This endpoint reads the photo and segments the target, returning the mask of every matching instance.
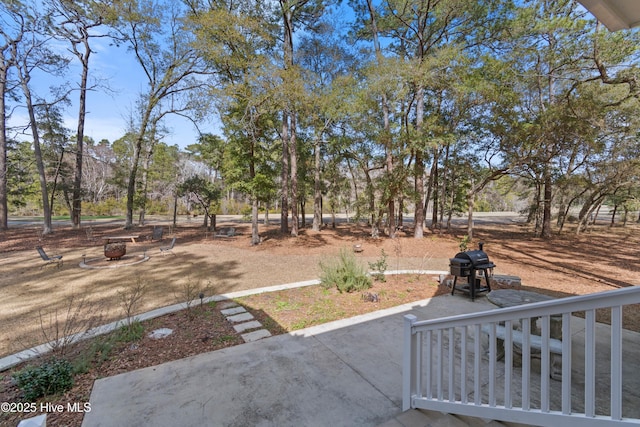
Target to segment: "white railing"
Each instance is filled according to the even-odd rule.
[[[640,303],[640,286],[616,290],[432,320],[418,321],[414,315],[405,315],[403,375],[403,410],[417,408],[497,420],[548,426],[602,426],[626,424],[640,424],[640,392],[638,388],[640,372],[624,372],[622,351],[640,343],[629,341],[622,327],[622,309],[624,305]],[[610,325],[596,324],[596,309],[606,309],[610,316]],[[603,336],[610,337],[604,344],[595,345]]]

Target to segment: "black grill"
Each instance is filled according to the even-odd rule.
[[[452,288],[452,295],[455,293],[458,277],[467,277],[467,284],[459,286],[459,290],[468,293],[473,301],[477,293],[482,292],[491,291],[490,284],[490,276],[495,265],[494,263],[490,261],[488,256],[483,250],[483,243],[479,243],[479,250],[460,252],[450,259],[450,271],[451,275],[455,276]],[[479,271],[485,279],[485,286],[482,286],[482,279],[478,273]]]

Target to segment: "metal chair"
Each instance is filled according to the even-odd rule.
[[[47,255],[43,248],[40,246],[36,246],[36,249],[40,255],[43,261],[45,261],[45,264],[41,265],[40,269],[41,268],[47,265],[55,263],[59,269],[62,264],[63,264],[62,255],[53,255],[51,256]]]
[[[176,241],[176,237],[172,237],[174,238],[172,239],[170,245],[166,246],[162,246],[159,248],[162,255],[166,255],[166,253],[172,253],[175,257],[175,253],[173,253],[173,249]]]

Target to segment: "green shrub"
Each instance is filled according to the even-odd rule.
[[[468,235],[465,235],[459,242],[459,248],[461,252],[467,251],[468,250],[468,246],[471,241],[471,240]]]
[[[73,361],[73,374],[76,375],[88,372],[92,367],[101,365],[108,360],[115,345],[115,337],[112,333],[108,335],[89,340],[89,344],[85,350],[77,357]]]
[[[107,199],[96,203],[88,202],[82,202],[82,211],[84,215],[100,216],[103,215],[112,215],[124,212],[126,211],[125,201],[119,201],[113,198],[109,198]]]
[[[382,282],[386,282],[385,272],[388,266],[387,261],[388,257],[383,248],[381,251],[381,257],[375,262],[369,262],[369,267],[372,272],[372,276],[374,280]]]
[[[252,217],[252,206],[244,206],[240,211],[242,216],[242,220],[245,221],[251,221]]]
[[[61,393],[70,389],[73,385],[72,365],[67,360],[61,359],[54,359],[43,363],[41,366],[30,366],[12,375],[19,389],[24,393],[24,398],[28,401],[34,401],[38,398],[43,396]]]
[[[367,274],[364,268],[358,263],[354,254],[345,248],[343,248],[336,259],[330,260],[327,262],[320,262],[321,273],[321,285],[327,289],[335,285],[340,292],[353,292],[368,289],[372,286],[371,279]]]
[[[170,209],[174,207],[166,200],[148,200],[145,207],[146,211],[146,214],[151,215],[166,215],[170,213]]]
[[[117,330],[117,336],[116,341],[121,342],[133,342],[138,341],[143,338],[144,332],[144,327],[141,322],[137,320],[134,320],[129,323],[122,326]]]

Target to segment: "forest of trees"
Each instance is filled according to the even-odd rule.
[[[471,238],[474,210],[523,210],[539,236],[550,237],[553,226],[561,232],[569,216],[575,216],[579,232],[603,204],[627,217],[640,209],[640,55],[640,32],[609,32],[575,1],[559,0],[162,0],[2,0],[0,7],[0,230],[7,229],[9,214],[43,215],[43,233],[52,233],[51,215],[70,215],[75,228],[81,227],[81,215],[126,214],[126,229],[145,222],[145,214],[204,213],[205,226],[215,226],[215,213],[242,213],[252,218],[252,242],[258,244],[258,212],[279,211],[281,232],[297,236],[300,227],[322,228],[322,214],[342,212],[370,224],[372,237],[383,233],[391,238],[409,214],[416,239],[428,228],[447,228],[453,215],[467,214]],[[85,135],[87,97],[105,87],[95,76],[93,45],[100,39],[124,47],[147,79],[121,139],[95,141]],[[166,120],[172,114],[187,118],[196,126],[215,117],[221,124],[221,135],[204,134],[183,149],[165,144]],[[37,93],[32,80],[50,77],[64,83]],[[77,129],[65,128],[64,113],[77,114]],[[25,112],[26,123],[15,123],[17,111]],[[313,213],[312,224],[305,224],[305,215]]]

